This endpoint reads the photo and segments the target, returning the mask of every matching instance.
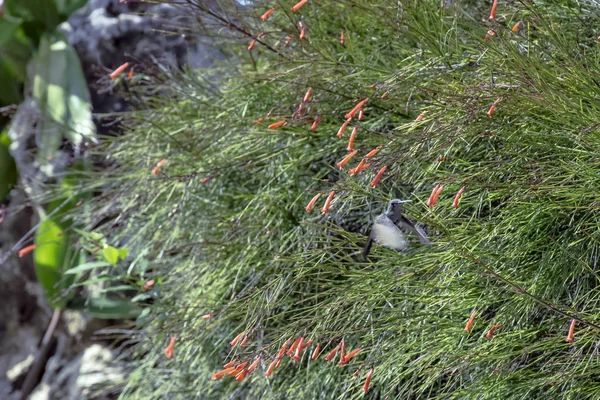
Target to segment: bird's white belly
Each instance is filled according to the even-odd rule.
[[[395,226],[390,226],[376,223],[373,227],[374,233],[374,241],[379,244],[385,247],[396,250],[400,251],[406,249],[408,244],[405,235]]]

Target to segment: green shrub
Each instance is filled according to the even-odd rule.
[[[232,26],[220,46],[231,55],[209,71],[193,71],[139,88],[132,98],[146,108],[132,115],[126,135],[106,141],[108,167],[101,178],[105,186],[93,219],[113,218],[95,230],[116,241],[123,240],[140,261],[129,271],[137,280],[161,279],[160,290],[128,356],[132,371],[122,397],[134,399],[243,398],[361,398],[365,373],[374,368],[369,398],[596,398],[600,385],[597,359],[599,218],[596,188],[600,183],[599,87],[598,8],[593,2],[564,1],[499,2],[496,21],[481,22],[491,13],[488,2],[460,2],[440,7],[440,1],[344,0],[333,2],[311,1],[293,15],[286,0],[264,24],[257,17],[273,5],[268,2],[242,16],[229,9],[207,10],[189,7],[201,20]],[[406,215],[428,226],[433,245],[413,245],[405,255],[375,245],[369,262],[359,257],[371,222],[392,198],[411,199]],[[343,338],[348,349],[365,348],[346,367],[308,359],[312,345],[298,364],[286,358],[269,380],[263,374],[284,341],[301,335],[320,343],[326,353]],[[355,101],[368,97],[364,120],[350,123],[358,128],[355,143],[358,154],[341,172],[335,164],[345,156],[349,129],[341,140],[335,135]],[[212,382],[210,377],[232,358],[250,362],[262,354],[262,367],[239,383],[228,377]],[[384,146],[365,171],[351,177],[347,171],[375,146]],[[445,185],[437,206],[429,209],[425,204],[434,185]],[[229,342],[243,330],[252,330],[247,346],[231,348]],[[250,53],[246,49],[251,40],[239,32],[267,33]],[[171,336],[177,336],[173,360],[162,354]],[[329,213],[318,212],[331,189],[336,193]],[[564,342],[572,318],[577,320],[574,344]],[[383,165],[389,166],[376,189],[368,184]],[[296,110],[309,86],[312,98],[300,115]],[[316,193],[323,193],[312,214],[303,209]],[[473,308],[478,310],[471,333],[463,330]],[[467,186],[457,210],[450,205],[460,187]],[[271,131],[266,125],[285,118],[289,125]],[[306,40],[298,40],[300,19],[308,29]],[[502,324],[491,341],[484,336],[494,324]],[[317,115],[322,118],[317,132],[310,132],[310,123]],[[150,172],[163,157],[168,160],[155,177]],[[338,43],[341,30],[345,31],[345,46]],[[496,105],[492,119],[487,115],[492,104]],[[516,34],[510,29],[522,20]],[[271,113],[264,123],[252,124]],[[291,45],[282,47],[289,34]],[[495,34],[483,40],[490,28]]]

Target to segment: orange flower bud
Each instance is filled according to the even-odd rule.
[[[380,180],[384,172],[386,171],[387,167],[388,166],[385,166],[381,168],[374,178],[370,183],[370,186],[374,188],[375,188],[378,183]]]
[[[246,332],[247,331],[243,331],[237,335],[230,343],[231,346],[236,346],[238,343],[242,338]]]
[[[310,129],[313,133],[314,132],[316,131],[320,121],[320,116],[317,116],[315,120],[313,122]]]
[[[265,376],[270,377],[272,373],[275,368],[278,361],[278,359],[274,359],[276,360],[272,361],[267,370],[265,373]]]
[[[361,121],[364,119],[364,107],[362,107],[359,111],[359,115],[358,120]]]
[[[172,359],[174,356],[174,346],[177,338],[175,337],[177,336],[172,336],[174,337],[171,337],[169,345],[163,351],[165,355],[168,359]]]
[[[341,343],[340,343],[328,354],[324,357],[325,362],[329,362],[334,358],[341,346]]]
[[[312,360],[316,360],[318,357],[320,350],[320,344],[317,344],[317,345],[314,350],[311,358]]]
[[[114,80],[123,72],[128,68],[129,64],[128,62],[127,62],[123,64],[116,69],[109,75],[112,80]]]
[[[255,125],[259,124],[263,122],[264,122],[265,119],[264,118],[260,118],[256,120],[251,124]]]
[[[340,44],[343,46],[345,43],[344,31],[342,29],[340,36]]]
[[[519,21],[511,28],[513,29],[511,29],[513,33],[517,33],[521,23],[521,21]]]
[[[232,360],[224,365],[223,368],[226,369],[231,367],[235,365],[237,361],[235,359],[233,360]]]
[[[424,113],[422,113],[414,120],[417,122],[418,122],[422,121],[424,117]]]
[[[486,335],[486,338],[491,340],[493,337],[494,331],[502,326],[500,325],[493,325],[489,330]]]
[[[353,127],[350,137],[348,145],[346,150],[349,151],[353,151],[354,149],[354,143],[357,130],[357,127]]]
[[[351,118],[348,118],[342,125],[339,130],[336,137],[341,138],[351,120]]]
[[[327,198],[325,203],[322,209],[321,210],[322,213],[325,214],[327,213],[330,207],[331,203],[332,200],[335,194],[335,192],[333,191],[331,191]]]
[[[365,382],[363,386],[363,391],[365,394],[368,393],[369,388],[372,375],[373,375],[374,370],[375,369],[371,368],[366,377]]]
[[[321,193],[316,194],[307,205],[305,208],[306,212],[311,212],[314,207],[316,202],[319,198],[321,194]]]
[[[133,66],[130,70],[130,71],[128,75],[128,79],[131,80],[133,77],[134,73],[134,69]]]
[[[259,356],[250,366],[247,370],[249,374],[250,373],[253,372],[257,367],[258,366],[261,359],[261,356]]]
[[[143,291],[147,291],[153,288],[155,284],[155,281],[153,280],[148,280],[143,286]]]
[[[348,353],[344,358],[344,362],[346,363],[349,361],[357,354],[361,351],[362,351],[362,348],[358,348]]]
[[[345,350],[345,342],[343,339],[341,343],[340,359],[338,363],[340,365],[345,365],[345,359],[346,355]]]
[[[27,246],[18,251],[18,257],[21,258],[30,253],[38,246],[36,244],[32,244],[32,245]]]
[[[269,125],[268,128],[269,129],[276,129],[287,124],[287,120],[283,120],[279,121]]]
[[[464,329],[465,331],[470,333],[472,328],[474,324],[475,317],[477,313],[477,311],[478,310],[474,309],[466,324]]]
[[[349,162],[351,158],[355,156],[358,152],[358,150],[354,150],[345,157],[340,162],[336,163],[340,170]]]
[[[464,185],[457,193],[453,201],[452,206],[453,208],[457,208],[462,195],[466,187]]]
[[[290,356],[293,356],[296,349],[298,345],[303,338],[302,337],[298,337],[292,344],[288,350],[286,354]]]
[[[312,89],[313,88],[309,87],[303,99],[303,102],[308,102],[310,101],[310,97]]]
[[[573,343],[574,341],[574,331],[576,323],[576,321],[574,318],[571,322],[567,337],[565,340],[565,342],[569,343]]]
[[[366,158],[370,158],[375,156],[383,147],[384,146],[379,146],[369,152],[365,157]]]
[[[250,51],[255,47],[257,40],[255,39],[253,40],[252,41],[248,47],[249,52]]]
[[[226,375],[232,373],[230,372],[235,371],[235,368],[233,367],[228,367],[212,375],[211,379],[214,380],[220,379],[222,377]]]
[[[295,13],[303,6],[309,1],[307,0],[302,0],[299,2],[291,8],[291,11]]]
[[[365,99],[359,102],[353,109],[348,112],[345,116],[346,119],[350,119],[353,118],[356,113],[367,103],[368,99],[369,98],[365,98]]]
[[[266,21],[269,17],[275,10],[275,8],[271,8],[263,14],[260,18],[262,21]]]
[[[494,0],[493,2],[491,11],[489,19],[491,20],[495,20],[496,18],[496,12],[497,4],[497,0]]]
[[[305,39],[306,33],[306,27],[303,25],[301,29],[301,31],[299,37],[301,40]]]

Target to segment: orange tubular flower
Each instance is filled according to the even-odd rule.
[[[313,342],[312,338],[311,341],[310,339],[307,343],[306,341],[302,346],[302,349],[304,349],[310,346]]]
[[[335,194],[335,192],[333,191],[331,191],[327,198],[325,203],[322,209],[321,210],[322,213],[325,214],[327,213],[330,207],[331,203],[332,200]]]
[[[249,338],[249,335],[246,335],[240,344],[240,347],[245,347]]]
[[[287,124],[287,120],[283,120],[279,121],[269,125],[268,128],[269,129],[276,129]]]
[[[310,97],[312,89],[313,88],[309,87],[303,99],[303,102],[308,102],[310,101]]]
[[[371,368],[366,377],[365,382],[363,386],[363,390],[365,394],[368,393],[370,383],[374,370],[375,369]]]
[[[421,113],[416,119],[415,121],[418,122],[422,121],[424,117],[424,113]]]
[[[427,207],[431,207],[433,206],[432,203],[438,188],[439,188],[439,185],[436,185],[432,190],[432,191],[428,200],[426,204]]]
[[[299,37],[300,40],[301,38],[301,40],[305,39],[306,33],[306,28],[303,24],[301,30]]]
[[[250,366],[247,370],[249,374],[250,373],[252,372],[256,369],[260,362],[261,358],[261,356],[259,356]]]
[[[489,19],[491,20],[495,20],[496,18],[496,12],[497,4],[497,0],[494,0],[493,3]]]
[[[346,363],[349,361],[357,354],[361,351],[362,351],[362,348],[357,348],[345,356],[344,361]]]
[[[302,337],[301,336],[300,340],[297,345],[295,353],[291,358],[297,362],[299,362],[301,358],[301,353],[303,348],[303,344],[304,338]]]
[[[302,0],[299,2],[291,8],[291,11],[295,13],[303,6],[309,1],[307,0]]]
[[[488,110],[487,114],[491,119],[492,117],[496,107],[496,103],[493,103],[489,110]]]
[[[307,205],[305,208],[306,212],[311,212],[315,205],[315,204],[321,195],[321,193],[316,194]]]
[[[354,143],[357,130],[357,127],[353,127],[352,132],[350,136],[348,145],[346,150],[349,151],[353,151],[354,149]]]
[[[350,119],[354,117],[357,112],[367,103],[368,99],[369,98],[365,98],[365,99],[359,102],[353,109],[348,112],[345,116],[346,119]]]
[[[242,338],[245,334],[246,332],[244,331],[240,333],[230,342],[231,347],[232,346],[236,346],[238,343]]]
[[[245,376],[249,373],[247,369],[240,371],[235,377],[235,379],[237,382],[241,382],[241,380],[243,380]]]
[[[496,35],[496,33],[493,29],[489,29],[484,38],[485,41],[488,41],[490,38],[491,37]]]
[[[288,350],[286,354],[290,356],[293,356],[296,349],[298,345],[301,341],[303,339],[302,337],[298,337],[292,344]]]
[[[231,372],[230,375],[234,376],[236,375],[244,369],[249,363],[250,362],[243,362],[235,367],[235,371]]]
[[[228,367],[230,368],[226,368],[212,375],[211,379],[214,380],[220,379],[222,377],[226,375],[232,373],[230,372],[235,371],[235,368],[233,367]]]
[[[249,52],[250,51],[253,50],[254,46],[255,47],[257,41],[255,38],[248,47]]]
[[[320,350],[320,344],[317,344],[317,345],[314,350],[311,358],[312,360],[316,360],[318,358]]]
[[[342,29],[340,37],[340,44],[343,46],[345,43],[344,31]]]
[[[266,372],[265,371],[265,376],[270,377],[272,373],[275,368],[278,361],[278,359],[275,359],[269,366]]]
[[[466,187],[464,185],[457,193],[453,201],[452,206],[453,208],[457,208],[460,201],[462,195]]]
[[[383,147],[384,146],[379,146],[369,152],[365,157],[366,158],[370,158],[375,156]]]
[[[208,177],[207,178],[203,178],[201,182],[203,184],[205,184],[209,182],[212,178]]]
[[[576,323],[576,321],[574,318],[571,322],[567,337],[565,340],[565,342],[569,343],[573,343],[574,341],[574,331]]]
[[[267,20],[271,14],[275,11],[275,8],[271,8],[263,14],[260,18],[263,22]]]
[[[131,80],[133,77],[134,73],[134,69],[133,66],[130,70],[130,71],[128,75],[128,79]]]
[[[494,112],[497,104],[500,100],[501,99],[497,99],[492,105],[488,111],[488,113],[487,113],[490,118],[492,118]]]
[[[358,152],[358,150],[355,150],[350,153],[343,159],[340,162],[336,163],[340,170],[349,162],[351,158],[355,156]]]
[[[175,337],[177,336],[172,336],[174,337],[171,337],[169,345],[163,351],[165,355],[168,359],[172,359],[174,356],[174,346],[177,338]]]
[[[511,29],[513,33],[517,33],[521,23],[521,21],[519,21],[511,28],[513,29]]]
[[[334,358],[341,346],[341,343],[340,343],[328,354],[324,357],[325,362],[329,362]]]
[[[342,340],[341,347],[340,355],[340,359],[338,363],[338,365],[345,365],[345,359],[346,355],[345,350],[345,342],[346,341]]]
[[[222,367],[225,369],[227,369],[234,366],[237,362],[238,361],[234,359],[234,360],[231,361],[227,363]]]
[[[128,62],[127,62],[123,64],[116,69],[109,75],[112,80],[114,80],[123,72],[128,68],[129,64]]]
[[[381,99],[387,99],[389,97],[389,93],[388,92],[384,93],[381,97]]]
[[[18,257],[21,258],[30,253],[38,246],[36,244],[32,244],[32,245],[27,246],[18,251]]]
[[[342,125],[339,130],[336,137],[341,138],[351,120],[351,118],[348,118]]]
[[[155,281],[153,280],[148,280],[143,286],[143,290],[146,291],[147,291],[153,288],[155,284]]]
[[[493,337],[494,331],[501,327],[501,325],[493,325],[489,330],[486,335],[486,338],[491,340]]]
[[[348,171],[351,177],[359,173],[363,170],[371,166],[371,164],[365,164],[365,159],[363,158],[356,167],[351,169]]]
[[[313,133],[314,132],[316,131],[320,121],[320,116],[317,116],[315,120],[313,122],[310,129]]]
[[[465,326],[464,330],[469,333],[470,333],[472,328],[474,324],[475,317],[477,313],[477,311],[478,310],[474,309]]]
[[[432,206],[434,206],[437,202],[442,191],[444,187],[444,185],[440,185],[437,190],[435,194],[434,198],[432,202]]]
[[[381,168],[369,185],[374,188],[376,187],[376,186],[379,182],[384,172],[386,171],[387,167],[388,166],[385,166]]]
[[[202,315],[201,318],[206,320],[211,318],[215,315],[213,313],[209,313],[209,314]]]
[[[361,121],[364,119],[364,107],[359,110],[359,115],[358,120]]]
[[[265,119],[264,118],[260,118],[256,120],[251,124],[255,125],[259,124],[263,122],[264,122]]]
[[[276,357],[276,359],[282,359],[285,354],[287,347],[289,344],[289,338],[282,346],[278,353],[278,354]]]
[[[166,163],[166,159],[164,159],[160,160],[156,165],[156,168],[160,168]]]

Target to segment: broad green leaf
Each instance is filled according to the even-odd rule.
[[[140,307],[128,300],[103,298],[89,298],[84,309],[87,312],[94,317],[104,319],[123,319],[136,318],[141,314],[142,310]]]
[[[104,256],[110,264],[115,265],[117,264],[119,257],[119,250],[111,246],[107,246],[102,250]]]
[[[136,322],[136,326],[138,327],[142,327],[148,320],[150,316],[151,308],[147,307],[142,310],[141,314],[137,317]]]
[[[92,120],[89,93],[79,60],[75,51],[62,34],[55,33],[51,35],[44,35],[41,39],[38,53],[34,59],[35,73],[33,88],[33,96],[43,112],[43,117],[36,135],[36,140],[38,147],[38,162],[42,165],[47,164],[47,160],[53,157],[62,143],[63,135],[76,145],[82,143],[84,139],[94,140],[95,130]]]
[[[51,0],[5,0],[5,10],[8,15],[15,17],[22,18],[23,20],[41,23],[45,31],[49,32],[54,30],[61,21],[59,17],[55,2]]]
[[[75,274],[79,273],[98,268],[106,267],[110,267],[111,265],[110,263],[103,261],[98,261],[94,262],[90,262],[79,265],[66,271],[65,270],[65,274]]]
[[[127,257],[129,250],[127,247],[124,247],[118,250],[118,257],[123,260],[125,260]]]
[[[63,307],[67,299],[65,291],[70,285],[73,279],[65,276],[63,272],[69,264],[74,256],[74,252],[69,242],[69,238],[64,229],[65,228],[52,217],[42,221],[36,233],[35,238],[36,248],[33,255],[36,275],[38,281],[44,289],[46,295],[50,303],[54,307],[59,308]]]
[[[3,131],[0,135],[0,200],[2,200],[10,191],[16,183],[17,179],[17,172],[15,163],[9,152],[10,141],[6,131]]]

